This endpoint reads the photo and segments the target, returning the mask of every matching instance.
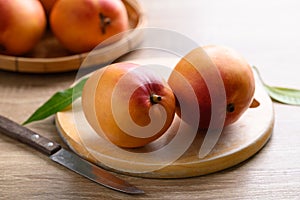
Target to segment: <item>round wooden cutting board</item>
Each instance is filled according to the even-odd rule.
[[[242,162],[254,155],[266,144],[272,133],[274,122],[273,104],[260,82],[256,80],[256,89],[255,94],[256,104],[247,110],[238,121],[223,130],[216,144],[205,157],[199,157],[200,146],[204,143],[206,132],[198,132],[195,137],[187,132],[183,136],[177,133],[181,123],[180,119],[176,116],[172,125],[162,137],[142,148],[132,149],[125,149],[119,148],[113,145],[107,140],[96,133],[90,126],[86,120],[83,113],[80,99],[73,103],[72,107],[56,114],[56,124],[59,132],[66,144],[76,153],[88,160],[100,166],[113,171],[125,174],[136,176],[154,178],[179,178],[203,175],[222,170]],[[170,64],[171,59],[166,59]],[[172,64],[177,63],[174,59]]]

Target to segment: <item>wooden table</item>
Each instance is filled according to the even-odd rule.
[[[300,107],[291,106],[274,103],[275,117],[275,125],[272,138],[262,150],[252,158],[236,166],[226,170],[205,176],[183,179],[170,180],[147,179],[120,175],[116,175],[145,190],[146,194],[138,196],[131,196],[113,191],[100,186],[52,162],[45,156],[28,147],[0,134],[0,199],[44,199],[180,199],[300,199]],[[251,64],[255,64],[259,69],[265,81],[272,85],[276,85],[300,88],[299,70],[300,60],[299,52],[300,44],[299,36],[300,2],[296,0],[261,1],[257,0],[247,1],[227,0],[223,1],[211,0],[176,0],[140,0],[143,4],[148,20],[148,26],[166,28],[179,32],[196,41],[199,45],[210,44],[220,44],[229,46],[239,51]],[[23,122],[30,114],[56,91],[67,88],[74,80],[76,72],[42,75],[16,73],[0,71],[0,114],[8,117],[18,122]],[[53,123],[53,116],[45,120],[28,125],[29,128],[58,142],[62,143]]]

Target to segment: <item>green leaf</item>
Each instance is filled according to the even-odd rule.
[[[60,91],[56,93],[33,113],[24,123],[23,121],[23,125],[36,121],[44,119],[66,108],[67,107],[74,101],[81,96],[83,87],[87,79],[87,78],[82,79],[82,80],[72,87],[62,91]]]
[[[253,68],[256,72],[264,87],[268,93],[270,97],[274,100],[285,104],[294,105],[300,106],[300,90],[296,89],[280,87],[272,86],[270,86],[263,82],[263,81],[258,70],[254,65]]]

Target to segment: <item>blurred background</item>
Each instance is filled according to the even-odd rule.
[[[219,0],[196,0],[175,1],[173,0],[140,0],[144,6],[149,26],[166,28],[177,31],[189,37],[199,43],[199,45],[212,44],[220,44],[232,47],[241,53],[252,65],[256,65],[260,70],[266,82],[276,85],[295,87],[300,87],[300,79],[298,78],[300,71],[300,58],[299,54],[300,42],[300,28],[299,24],[300,14],[300,1],[294,0],[272,0],[262,0],[227,0],[223,1]],[[160,14],[157,13],[160,9]]]

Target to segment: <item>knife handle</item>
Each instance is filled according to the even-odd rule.
[[[18,124],[18,123],[14,122],[7,118],[0,115],[0,132],[10,137],[20,141],[33,147],[41,152],[50,156],[51,155],[58,151],[61,147],[60,145],[36,133],[25,127]]]

